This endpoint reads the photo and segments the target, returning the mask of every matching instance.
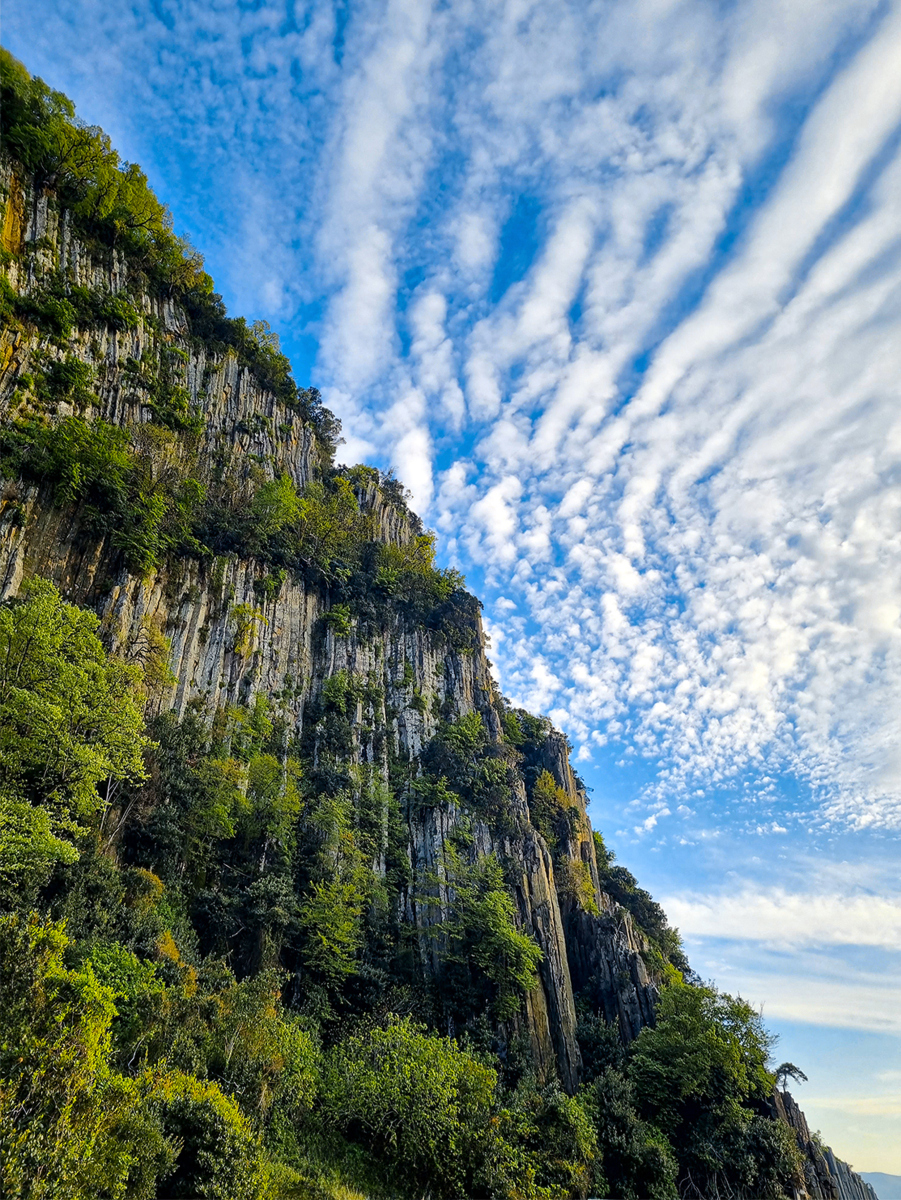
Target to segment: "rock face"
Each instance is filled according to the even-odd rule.
[[[302,734],[327,682],[341,672],[366,687],[351,716],[348,762],[373,767],[388,785],[393,761],[415,765],[442,722],[477,711],[492,743],[502,742],[502,703],[491,677],[477,610],[472,609],[467,647],[461,650],[412,619],[388,611],[382,621],[339,631],[322,619],[333,604],[327,588],[288,576],[275,592],[260,591],[267,567],[250,557],[184,558],[141,575],[128,572],[107,537],[93,535],[77,505],[66,505],[37,484],[6,480],[0,501],[0,598],[10,597],[31,575],[51,578],[69,600],[96,609],[107,645],[128,658],[153,629],[168,640],[171,681],[163,683],[153,700],[157,711],[185,712],[192,701],[202,701],[209,713],[224,705],[250,705],[258,695],[275,698],[288,728]],[[55,273],[72,285],[117,297],[126,291],[138,317],[135,327],[117,331],[102,320],[55,341],[24,322],[0,334],[0,420],[7,423],[27,406],[30,377],[54,362],[77,359],[92,373],[93,417],[127,429],[164,471],[167,457],[191,454],[202,479],[226,471],[247,504],[260,481],[288,473],[298,490],[322,475],[322,457],[313,429],[240,366],[234,354],[193,337],[188,318],[176,303],[136,287],[122,254],[90,249],[74,236],[69,216],[47,195],[19,178],[8,160],[0,162],[4,246],[14,256],[7,272],[18,295],[37,293]],[[475,855],[497,854],[504,865],[522,929],[533,935],[543,953],[539,984],[526,998],[525,1021],[538,1071],[574,1091],[580,1071],[574,988],[630,1040],[652,1019],[657,988],[644,963],[645,944],[627,912],[601,891],[585,796],[570,767],[565,738],[550,732],[531,766],[549,772],[575,815],[555,855],[531,820],[524,771],[513,769],[511,813],[504,828],[464,813],[453,802],[405,811],[412,883],[401,900],[402,918],[423,931],[447,913],[447,889],[428,907],[417,900],[415,881],[440,870],[445,846],[465,822]],[[154,379],[179,387],[198,423],[192,435],[153,443]],[[387,500],[376,485],[355,484],[357,497],[385,543],[405,544],[416,534],[415,518]],[[575,898],[558,876],[571,865],[589,878],[594,902]],[[435,939],[420,938],[421,959],[427,971],[437,952]],[[62,418],[74,410],[60,401],[55,413]]]
[[[773,1096],[773,1115],[787,1123],[793,1130],[804,1161],[805,1190],[796,1193],[796,1200],[878,1200],[876,1193],[848,1164],[837,1158],[829,1147],[822,1147],[812,1138],[805,1116],[789,1092],[776,1090]]]
[[[901,1200],[901,1176],[880,1172],[864,1172],[861,1176],[875,1191],[879,1200]]]

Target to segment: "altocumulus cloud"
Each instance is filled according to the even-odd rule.
[[[506,638],[495,653],[507,691],[563,721],[586,755],[614,735],[660,764],[645,832],[667,814],[660,800],[778,765],[812,782],[831,823],[879,827],[901,826],[901,765],[891,724],[901,667],[898,378],[899,254],[897,124],[901,119],[900,14],[870,5],[749,5],[724,26],[706,5],[536,5],[441,8],[395,0],[361,48],[357,70],[342,83],[342,114],[316,244],[334,272],[320,363],[329,398],[374,450],[393,460],[461,559],[483,570],[488,600],[516,592],[525,611],[505,625],[539,639]],[[450,439],[454,463],[441,461]]]
[[[515,588],[540,634],[546,671],[536,680],[534,647],[508,638],[497,655],[507,689],[561,718],[585,747],[605,740],[617,720],[622,736],[662,763],[658,790],[670,796],[778,761],[820,786],[830,821],[898,827],[899,766],[891,715],[898,710],[899,594],[898,250],[896,126],[901,116],[899,14],[817,5],[773,41],[782,11],[759,4],[756,23],[711,31],[706,8],[615,6],[595,25],[589,9],[529,8],[513,33],[507,10],[497,10],[461,77],[439,76],[430,93],[466,164],[445,208],[404,226],[411,255],[421,271],[420,295],[441,296],[445,376],[425,390],[429,423],[438,438],[449,421],[444,394],[458,380],[468,408],[469,460],[438,473],[437,523],[503,594]],[[536,198],[531,259],[508,279],[504,242],[525,234],[511,220],[510,184]],[[404,310],[392,327],[398,349],[385,367],[389,381],[418,368],[416,343],[404,350]],[[459,229],[495,230],[493,259],[459,243]],[[778,109],[785,92],[806,87],[807,111],[794,122]],[[703,66],[691,50],[719,38],[720,53]]]
[[[236,304],[316,340],[314,379],[354,435],[345,452],[397,467],[453,558],[480,578],[488,615],[508,633],[494,651],[505,691],[563,721],[583,761],[621,741],[654,766],[636,827],[649,832],[690,812],[698,790],[790,770],[813,787],[819,823],[877,831],[901,828],[901,753],[895,727],[901,704],[901,338],[901,158],[901,14],[898,4],[851,0],[752,0],[742,5],[646,0],[434,3],[418,0],[296,5],[168,4],[127,9],[62,0],[38,32],[23,10],[7,19],[7,35],[20,30],[49,78],[78,30],[91,29],[69,73],[121,145],[179,198],[179,217],[226,266],[224,282]]]

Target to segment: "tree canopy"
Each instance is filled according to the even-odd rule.
[[[24,584],[21,597],[0,606],[0,888],[14,888],[42,882],[53,861],[72,861],[76,854],[74,839],[94,815],[113,803],[119,785],[139,782],[145,775],[143,752],[151,743],[143,728],[139,669],[107,655],[96,633],[100,622],[93,614],[65,603],[51,583],[35,579]]]

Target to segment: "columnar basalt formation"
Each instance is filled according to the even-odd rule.
[[[805,1115],[789,1092],[776,1090],[773,1096],[774,1115],[788,1124],[795,1134],[798,1147],[803,1157],[805,1190],[797,1193],[797,1200],[878,1200],[875,1191],[846,1163],[835,1156],[831,1148],[821,1145],[811,1134]]]
[[[350,764],[374,766],[388,786],[392,760],[416,764],[443,722],[478,712],[490,743],[501,744],[503,703],[492,680],[476,605],[472,607],[465,644],[456,646],[402,612],[387,612],[383,620],[339,628],[324,620],[333,602],[328,587],[290,574],[267,592],[265,563],[239,555],[185,557],[139,573],[128,570],[109,535],[94,535],[80,506],[50,495],[42,483],[9,480],[0,497],[0,599],[15,595],[29,576],[54,580],[67,599],[96,609],[107,646],[129,658],[152,628],[166,638],[170,676],[152,699],[156,711],[252,704],[256,696],[279,697],[280,710],[292,732],[302,735],[327,682],[343,672],[370,689],[351,714]],[[28,380],[54,363],[74,360],[87,365],[93,382],[89,418],[127,429],[160,473],[188,454],[201,484],[228,473],[235,500],[250,504],[255,486],[286,474],[299,490],[322,475],[322,453],[311,425],[258,382],[230,350],[209,346],[192,334],[189,319],[176,302],[136,286],[122,253],[85,246],[52,195],[27,182],[5,158],[0,173],[4,207],[3,234],[11,285],[22,297],[36,293],[57,273],[69,285],[127,299],[138,315],[132,328],[118,329],[102,321],[75,329],[65,342],[25,327],[5,330],[0,337],[0,421],[36,407]],[[501,824],[465,812],[453,802],[430,807],[405,806],[411,884],[398,902],[404,919],[425,932],[419,943],[423,970],[436,969],[437,942],[425,934],[449,915],[448,889],[424,906],[420,881],[441,871],[445,847],[464,824],[476,856],[495,854],[503,861],[521,928],[533,936],[543,954],[537,987],[525,998],[525,1020],[535,1062],[546,1077],[556,1074],[569,1092],[577,1088],[580,1072],[574,987],[630,1040],[653,1018],[656,987],[643,958],[647,946],[628,913],[601,890],[584,792],[573,773],[563,735],[549,732],[530,766],[549,772],[573,814],[567,834],[553,852],[531,819],[524,770],[513,766],[507,817]],[[404,545],[419,532],[415,519],[388,500],[377,485],[357,481],[354,492],[382,543]],[[193,421],[187,434],[155,440],[153,378],[175,380]],[[557,876],[568,861],[589,873],[593,901],[571,896]],[[57,420],[78,410],[62,398],[53,405]]]

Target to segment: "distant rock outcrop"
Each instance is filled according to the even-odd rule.
[[[831,1148],[822,1145],[811,1135],[805,1115],[789,1092],[776,1090],[773,1099],[774,1114],[788,1124],[794,1131],[799,1149],[804,1157],[805,1190],[796,1192],[795,1200],[882,1200],[870,1185],[846,1163],[835,1156]]]

